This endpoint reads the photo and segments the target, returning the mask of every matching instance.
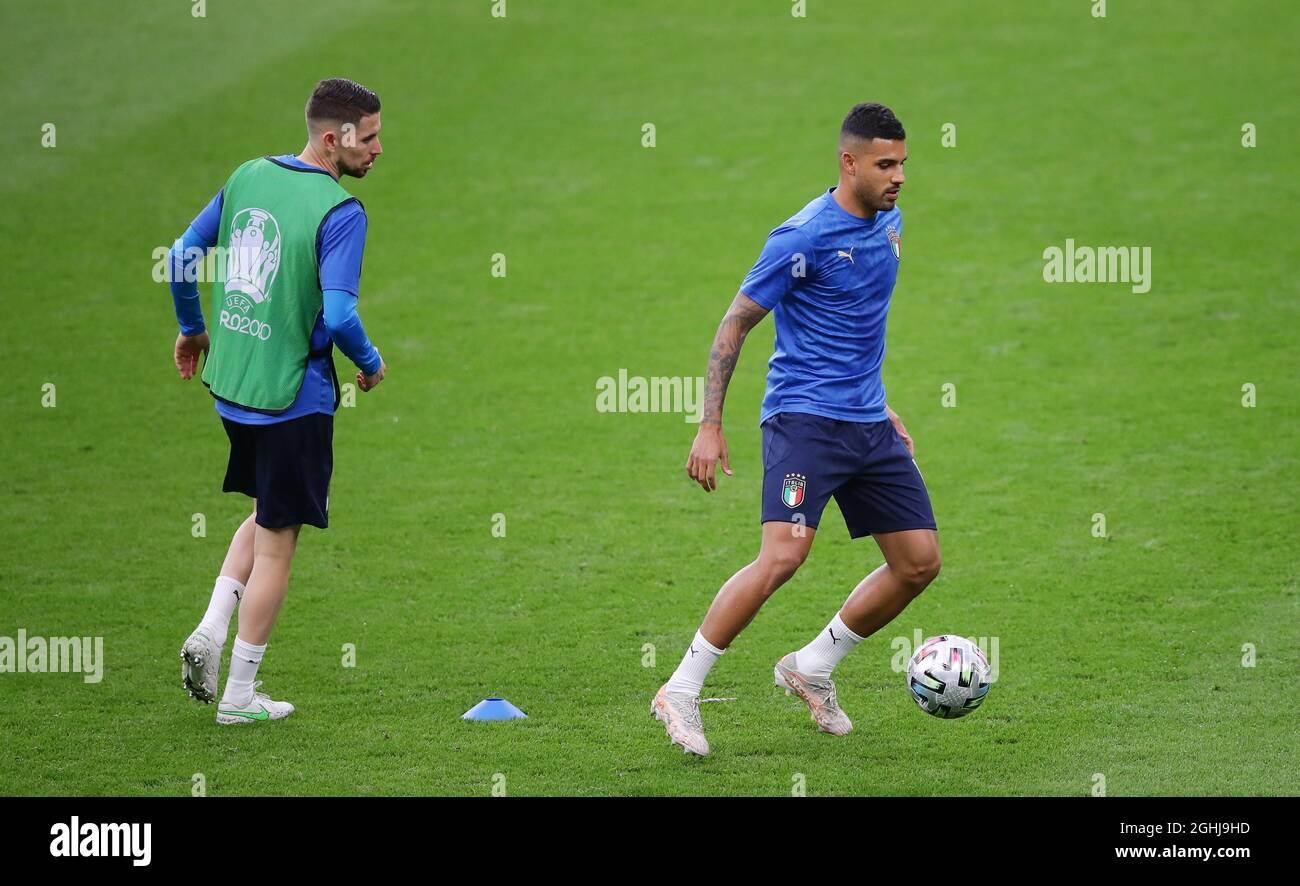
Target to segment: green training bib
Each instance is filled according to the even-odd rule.
[[[306,371],[312,330],[323,307],[316,248],[318,232],[329,213],[354,199],[325,170],[300,170],[285,166],[267,157],[244,162],[225,184],[218,240],[218,278],[213,287],[210,348],[201,378],[215,397],[251,410],[274,413],[289,409],[297,396]]]

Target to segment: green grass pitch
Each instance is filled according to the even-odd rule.
[[[482,2],[319,0],[309,22],[283,3],[209,2],[201,19],[185,4],[60,2],[29,5],[5,25],[7,167],[0,186],[4,266],[0,635],[103,636],[106,672],[98,684],[74,674],[0,674],[0,794],[189,794],[199,772],[209,794],[489,794],[503,780],[508,794],[892,794],[1090,794],[1179,794],[1300,793],[1294,713],[1300,659],[1297,206],[1300,202],[1295,4],[1112,0],[1098,19],[1089,0],[873,5],[810,0],[803,18],[786,2],[589,2],[510,0],[503,19]],[[694,429],[679,413],[598,413],[595,382],[604,375],[700,376],[717,322],[769,230],[835,181],[834,136],[845,110],[863,99],[889,103],[910,132],[905,239],[889,330],[884,383],[913,436],[938,516],[945,567],[935,584],[835,672],[855,733],[832,740],[771,685],[771,663],[818,631],[880,554],[870,541],[850,542],[832,504],[809,560],[715,668],[702,711],[714,756],[685,759],[646,712],[721,583],[757,552],[760,461],[757,419],[773,328],[767,319],[750,337],[729,394],[725,421],[735,474],[707,497],[682,472]],[[204,388],[177,380],[169,358],[176,329],[166,285],[152,281],[153,249],[169,244],[244,158],[300,150],[305,96],[321,76],[352,76],[382,95],[385,154],[366,180],[346,182],[370,214],[360,314],[391,367],[387,382],[338,415],[330,530],[304,530],[287,600],[260,677],[299,712],[271,728],[222,729],[181,691],[177,649],[199,616],[246,500],[219,492],[228,446]],[[891,643],[916,631],[997,638],[999,676],[983,709],[958,722],[927,718],[909,701]],[[1043,281],[1044,248],[1077,244],[1151,247],[1152,288]],[[487,695],[507,696],[529,719],[478,725],[457,718]]]

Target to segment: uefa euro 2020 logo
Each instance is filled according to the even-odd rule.
[[[277,221],[269,212],[254,207],[238,211],[231,222],[231,231],[227,257],[227,270],[225,288],[228,306],[246,311],[251,308],[246,299],[237,298],[239,294],[246,296],[254,303],[260,304],[267,299],[281,261],[281,236]]]
[[[263,209],[249,208],[237,212],[231,222],[230,241],[226,258],[225,309],[221,310],[219,320],[221,325],[237,333],[246,334],[258,341],[268,341],[273,332],[269,324],[249,316],[255,305],[267,301],[281,260],[281,232],[275,217]]]

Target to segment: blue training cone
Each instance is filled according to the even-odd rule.
[[[497,697],[490,697],[478,703],[462,715],[462,719],[480,721],[494,721],[527,718],[526,714],[507,700]]]

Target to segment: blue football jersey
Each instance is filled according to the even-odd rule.
[[[773,312],[776,334],[759,423],[780,412],[799,412],[848,421],[869,422],[885,420],[885,390],[880,376],[885,350],[886,319],[901,257],[901,213],[897,206],[868,220],[847,212],[834,200],[832,187],[770,233],[757,262],[742,283],[739,291]]]

